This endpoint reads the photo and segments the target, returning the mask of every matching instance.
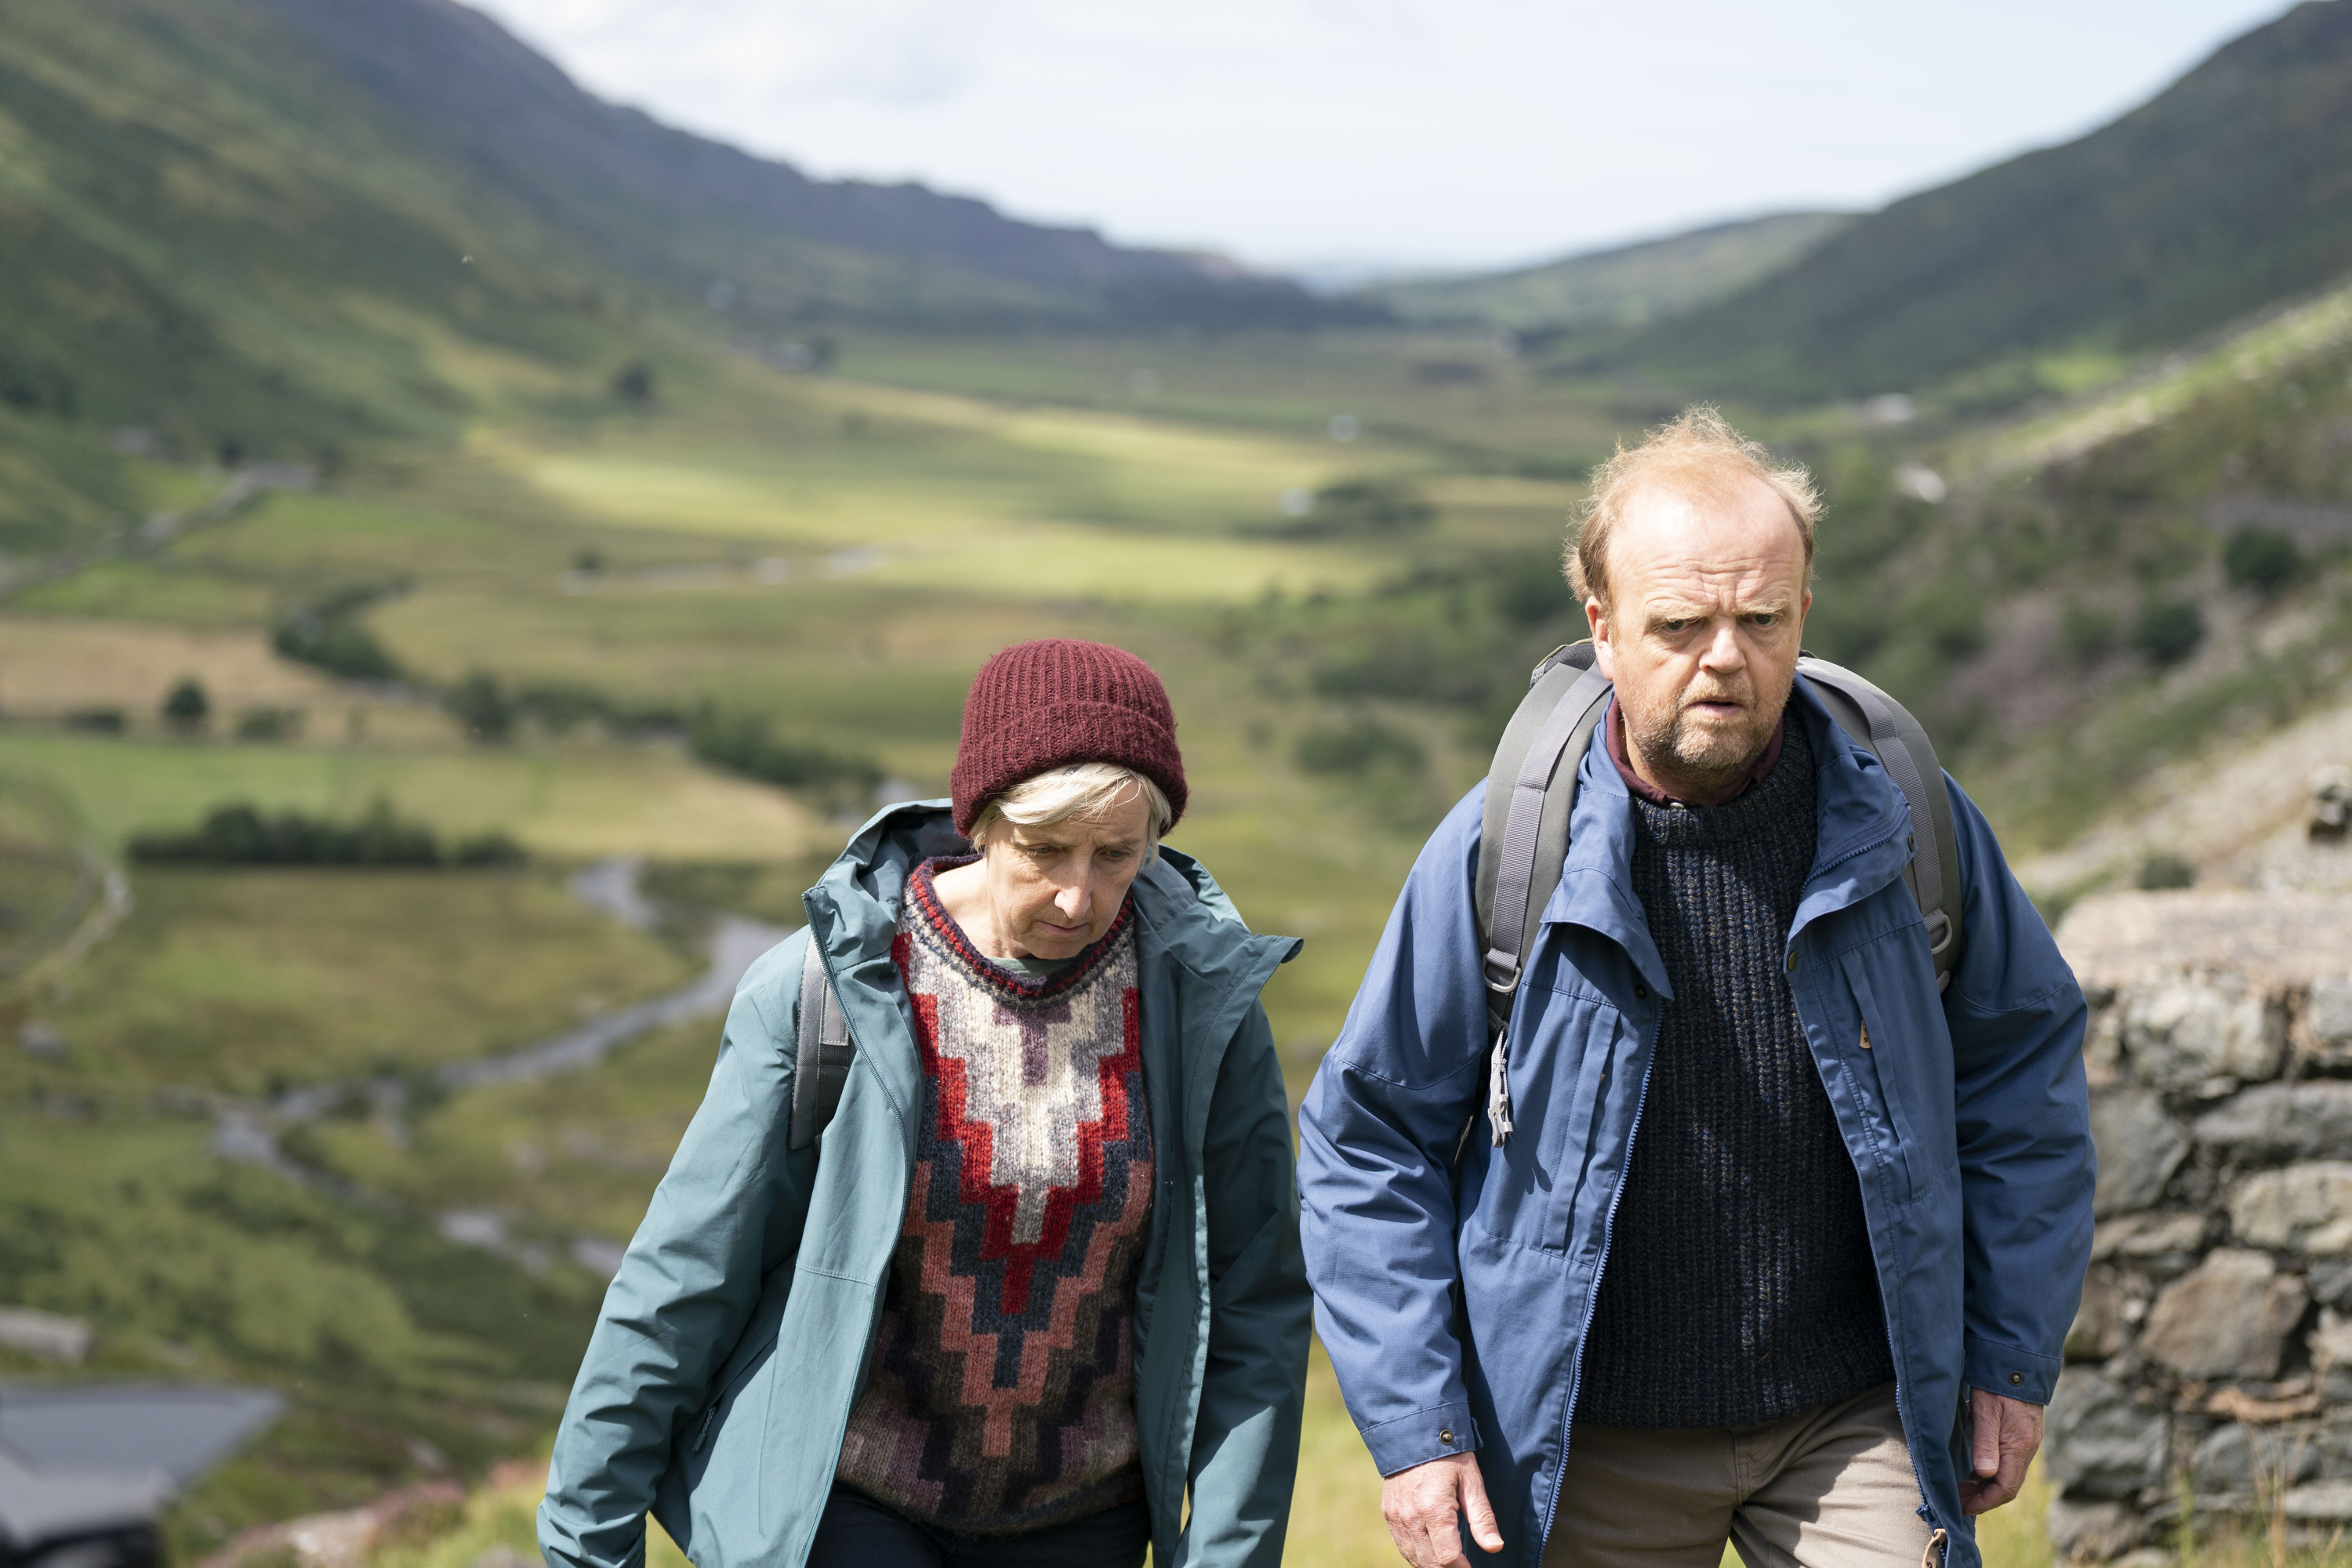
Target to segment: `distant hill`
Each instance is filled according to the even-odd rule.
[[[1664,238],[1572,256],[1539,265],[1499,273],[1422,279],[1383,284],[1358,290],[1354,297],[1385,307],[1402,319],[1420,322],[1473,321],[1516,330],[1620,328],[1668,319],[1712,303],[1780,271],[1852,223],[1852,215],[1803,211],[1720,224]]]
[[[2352,4],[2308,0],[2279,18],[2234,40],[2146,105],[2074,142],[2021,156],[1863,217],[1793,268],[1703,310],[1634,333],[1592,361],[1594,368],[1637,365],[1704,388],[1797,400],[1912,389],[2011,357],[2081,347],[2135,353],[2170,344],[2281,299],[2319,288],[2352,267]]]
[[[286,23],[400,121],[415,141],[628,271],[704,287],[726,280],[747,304],[818,317],[887,311],[895,316],[1068,316],[1100,312],[1229,320],[1317,320],[1327,311],[1290,282],[1248,275],[1219,258],[1115,247],[1091,230],[1024,224],[975,199],[941,194],[919,184],[814,180],[789,165],[663,125],[638,111],[598,100],[488,16],[453,0],[254,0]],[[976,289],[940,272],[1048,287],[1053,292]],[[862,255],[855,268],[825,264],[801,241]],[[875,257],[918,264],[925,272],[872,268]]]

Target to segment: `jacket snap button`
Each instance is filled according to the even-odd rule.
[[[1649,993],[1645,985],[1638,984],[1635,988],[1635,994],[1638,999],[1647,999]]]
[[[1453,1445],[1454,1441],[1454,1436],[1451,1428],[1440,1428],[1439,1437],[1442,1444],[1449,1446]]]
[[[1798,963],[1797,954],[1792,949],[1788,954],[1786,962],[1786,970],[1790,973],[1793,973]]]
[[[2009,1374],[2008,1382],[2013,1386],[2021,1384],[2024,1377],[2021,1372],[2013,1372]]]

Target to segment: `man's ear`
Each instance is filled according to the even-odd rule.
[[[1597,597],[1589,597],[1583,605],[1595,646],[1596,666],[1604,677],[1614,681],[1612,630],[1606,605]]]

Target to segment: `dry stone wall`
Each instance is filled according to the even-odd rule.
[[[2085,1051],[2099,1162],[2093,1261],[2049,1418],[2043,1462],[2060,1489],[2049,1519],[2054,1543],[2067,1556],[2106,1559],[2171,1542],[2184,1507],[2203,1517],[2284,1514],[2292,1526],[2324,1537],[2352,1525],[2352,898],[2194,889],[2088,899],[2070,912],[2058,935],[2093,1006]]]

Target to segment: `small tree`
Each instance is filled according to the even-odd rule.
[[[167,725],[174,731],[183,733],[199,733],[206,725],[210,710],[209,700],[201,684],[193,678],[185,678],[173,688],[162,705],[161,713]]]
[[[509,738],[515,718],[511,704],[493,676],[478,669],[447,692],[444,705],[466,731],[469,739],[485,742],[499,742]]]
[[[2201,613],[2195,604],[2183,601],[2152,600],[2144,605],[2132,633],[2132,647],[2159,667],[2179,663],[2193,652],[2202,641],[2206,629]]]
[[[2223,549],[2223,564],[2231,584],[2267,597],[2279,594],[2299,575],[2305,562],[2294,540],[2283,533],[2263,528],[2249,528],[2232,535]]]
[[[656,391],[656,375],[652,364],[639,359],[626,364],[614,374],[610,384],[613,395],[624,402],[642,406],[653,403]]]

